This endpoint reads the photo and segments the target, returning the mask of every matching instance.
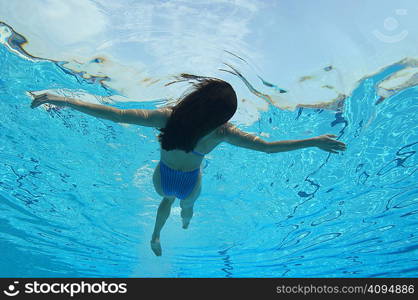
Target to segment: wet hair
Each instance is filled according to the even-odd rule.
[[[172,107],[172,112],[164,128],[160,128],[160,133],[158,136],[161,146],[165,150],[179,149],[188,152],[192,151],[200,139],[232,118],[237,109],[237,97],[235,92],[230,84],[222,80],[216,78],[202,77],[193,77],[197,82],[193,83],[193,90],[185,96],[180,99],[177,104]]]

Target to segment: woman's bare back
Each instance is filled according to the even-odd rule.
[[[185,152],[185,151],[176,149],[168,151],[160,148],[160,160],[172,169],[180,171],[191,171],[199,168],[202,162],[204,157],[195,153],[191,152]],[[194,149],[197,152],[205,155],[209,153],[219,145],[223,140],[223,135],[227,124],[223,124],[205,136],[200,139]],[[171,115],[171,109],[166,109],[165,111],[166,119],[163,128]]]
[[[160,160],[173,169],[181,171],[191,171],[197,169],[201,164],[204,158],[203,156],[195,153],[191,152],[186,153],[185,151],[176,149],[168,151],[161,148],[160,156]],[[199,140],[194,150],[194,151],[199,153],[205,155],[211,152],[218,145],[222,142],[222,126],[214,130],[210,133]]]

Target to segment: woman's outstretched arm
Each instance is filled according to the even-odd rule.
[[[343,151],[347,148],[344,143],[333,139],[337,136],[331,134],[327,134],[311,138],[299,140],[286,140],[282,141],[268,142],[254,135],[242,131],[235,126],[229,124],[225,126],[224,137],[224,141],[233,145],[258,151],[269,153],[273,153],[290,151],[310,147],[317,147],[325,151],[333,153],[339,153],[336,151]]]
[[[39,95],[30,94],[34,97],[31,107],[34,108],[42,104],[48,103],[53,105],[70,107],[79,111],[93,116],[99,118],[110,120],[116,122],[133,124],[152,127],[164,127],[167,116],[167,111],[164,109],[149,110],[139,109],[120,109],[105,105],[95,104],[81,101],[77,99],[55,95],[47,93]]]

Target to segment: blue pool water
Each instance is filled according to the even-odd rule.
[[[270,134],[268,140],[304,138],[331,132],[348,145],[344,154],[332,155],[312,148],[287,153],[269,154],[254,152],[224,144],[215,149],[204,162],[203,190],[195,209],[195,216],[188,231],[182,229],[177,202],[162,234],[163,257],[155,257],[149,248],[149,241],[160,198],[153,189],[151,175],[159,157],[159,147],[154,129],[132,126],[128,127],[91,117],[69,109],[58,110],[30,109],[30,99],[24,92],[45,89],[66,89],[76,96],[78,91],[100,96],[112,95],[112,91],[96,82],[86,80],[51,61],[32,61],[19,56],[0,45],[0,253],[0,276],[83,277],[385,277],[409,277],[418,275],[418,210],[417,169],[418,129],[417,125],[418,87],[410,87],[379,103],[375,84],[403,66],[393,66],[372,77],[363,79],[340,111],[301,108],[294,111],[283,111],[271,106],[255,124],[242,129],[258,134],[262,132]],[[154,108],[156,103],[125,103],[123,107]]]

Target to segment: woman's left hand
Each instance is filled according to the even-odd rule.
[[[48,93],[46,93],[38,95],[34,95],[33,93],[29,92],[33,98],[33,100],[31,104],[31,108],[35,108],[43,104],[47,103],[59,106],[65,106],[66,104],[65,98],[61,96],[55,95]]]
[[[334,139],[338,136],[332,134],[326,134],[313,138],[315,142],[315,146],[322,150],[333,153],[339,153],[336,151],[345,151],[346,149],[346,144],[342,142]]]

